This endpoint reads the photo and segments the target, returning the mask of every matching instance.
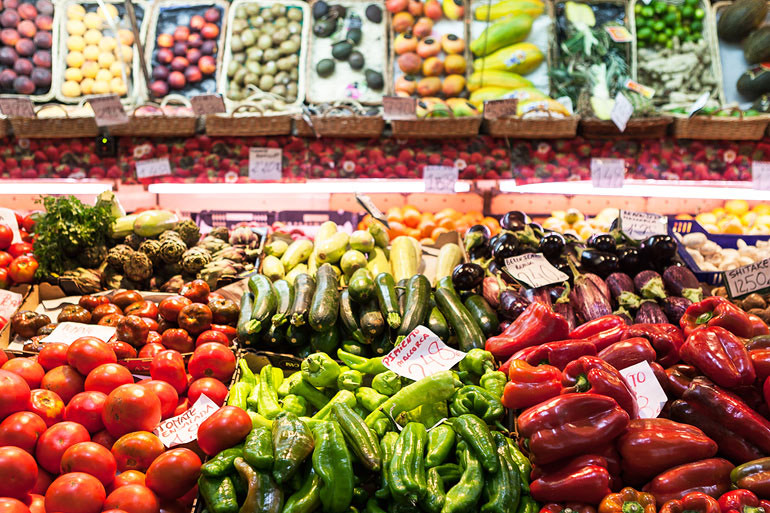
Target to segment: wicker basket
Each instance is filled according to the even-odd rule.
[[[295,128],[298,136],[307,137],[377,138],[381,135],[384,128],[384,120],[381,115],[375,116],[360,115],[351,107],[347,105],[339,105],[330,108],[320,115],[295,115]],[[340,110],[348,111],[348,115],[329,115],[333,112]]]
[[[668,127],[672,122],[672,118],[668,116],[657,116],[659,117],[637,118],[629,119],[625,131],[621,132],[614,123],[613,121],[607,121],[594,118],[581,118],[579,124],[580,134],[586,138],[603,139],[635,139],[662,138],[666,136]]]
[[[273,115],[267,115],[260,113],[249,112],[238,115],[240,111],[253,107],[259,109],[257,105],[245,103],[239,106],[230,114],[214,114],[206,116],[205,126],[206,134],[210,136],[233,136],[238,137],[284,135],[290,134],[292,129],[292,113],[281,113]]]
[[[190,101],[185,98],[177,95],[169,95],[163,99],[160,105],[149,102],[136,107],[130,116],[128,124],[115,127],[110,129],[111,134],[119,136],[173,137],[183,137],[195,135],[197,119],[192,113],[188,115],[168,115],[162,109],[172,102],[177,102],[191,109]],[[154,106],[160,109],[161,115],[137,115],[135,111],[144,106]]]
[[[86,117],[82,116],[70,117],[68,111],[62,106],[58,104],[48,104],[40,107],[36,110],[36,115],[45,108],[56,107],[60,109],[65,113],[65,117],[47,118],[26,118],[14,117],[9,119],[15,138],[72,138],[95,137],[100,133],[93,116]]]
[[[571,138],[575,136],[580,118],[576,116],[558,118],[553,116],[550,111],[546,110],[547,117],[537,117],[529,118],[517,116],[509,116],[492,119],[485,119],[481,129],[493,137],[507,137],[529,139],[546,139]]]
[[[1,117],[0,118],[0,138],[4,138],[9,136],[10,134],[10,127],[8,118],[4,116],[3,116]]]
[[[738,107],[722,108],[717,112],[726,110],[739,113],[739,117],[722,117],[711,115],[706,116],[696,115],[691,117],[680,115],[674,116],[673,127],[673,137],[681,139],[719,140],[758,140],[762,139],[770,121],[770,115],[763,115],[744,117],[743,113]]]
[[[482,116],[455,117],[449,109],[450,117],[430,117],[435,111],[429,112],[427,117],[415,119],[393,119],[389,120],[392,130],[392,137],[399,138],[437,139],[474,137],[478,135],[482,120]]]

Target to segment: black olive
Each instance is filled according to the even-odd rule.
[[[619,250],[618,254],[620,269],[625,273],[633,276],[642,270],[640,251],[635,247],[628,247]]]
[[[557,259],[560,257],[565,246],[565,239],[561,234],[553,232],[546,235],[539,241],[538,249],[549,261]]]
[[[455,288],[459,290],[471,290],[481,285],[484,278],[484,270],[478,264],[472,263],[463,263],[456,266],[452,273],[452,282]]]
[[[612,253],[603,252],[593,249],[586,249],[581,254],[580,259],[580,263],[582,267],[603,277],[603,278],[619,270],[619,260],[618,256]]]
[[[587,245],[598,250],[602,252],[611,252],[611,253],[616,251],[616,244],[615,240],[613,236],[609,234],[592,234],[587,241]]]
[[[500,222],[501,227],[506,230],[516,231],[523,229],[526,224],[530,221],[529,217],[524,213],[520,211],[508,211],[502,218]]]

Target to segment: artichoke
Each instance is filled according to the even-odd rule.
[[[246,256],[244,248],[234,247],[227,247],[216,252],[213,256],[213,260],[230,260],[234,262],[241,263],[245,260]]]
[[[174,237],[168,237],[160,243],[160,256],[163,261],[167,263],[174,263],[179,262],[187,248],[183,241],[175,235]]]
[[[118,269],[108,266],[102,276],[102,284],[105,289],[118,289],[125,288],[123,285],[124,278],[122,274],[122,267]]]
[[[102,275],[97,269],[87,269],[80,267],[64,272],[60,277],[60,282],[71,280],[81,294],[91,294],[102,290],[101,281],[102,283]]]
[[[233,229],[230,234],[229,243],[233,245],[246,246],[252,248],[258,247],[259,243],[259,237],[251,228],[244,226],[240,226]]]
[[[179,293],[181,289],[185,282],[181,275],[174,275],[159,287],[160,291],[168,293]]]
[[[229,241],[229,231],[227,227],[215,227],[209,234],[209,236],[214,237],[226,242]]]
[[[195,275],[211,262],[212,258],[210,253],[206,250],[200,247],[193,247],[184,253],[181,262],[181,266],[184,272]]]
[[[106,259],[108,264],[113,268],[122,271],[123,266],[134,250],[126,244],[119,244],[108,251]]]
[[[165,278],[171,277],[175,275],[182,274],[183,270],[180,262],[175,262],[173,263],[167,263],[162,266],[160,270],[160,274]]]
[[[141,243],[138,250],[148,256],[153,265],[157,265],[160,261],[161,244],[158,240],[148,239]]]
[[[181,241],[182,239],[179,234],[176,231],[172,230],[167,230],[163,232],[158,236],[158,239],[161,243],[166,241],[170,239],[179,240]]]
[[[197,244],[201,236],[199,228],[195,222],[191,219],[185,219],[176,225],[175,230],[188,247],[192,247]]]
[[[144,240],[144,237],[138,235],[133,233],[126,236],[124,240],[124,244],[128,246],[134,250],[138,250],[141,244]]]
[[[103,245],[98,245],[94,246],[90,246],[83,249],[78,256],[78,261],[84,266],[90,268],[98,267],[105,259],[107,255],[107,248]]]
[[[208,235],[199,242],[197,246],[203,248],[207,250],[212,254],[226,247],[229,247],[229,244],[223,240],[219,238]]]
[[[133,253],[125,264],[123,269],[126,277],[132,281],[141,282],[149,278],[153,273],[153,265],[149,256],[143,252],[138,252]]]

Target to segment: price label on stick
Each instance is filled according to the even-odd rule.
[[[667,234],[667,217],[658,214],[620,210],[619,219],[621,231],[634,240],[643,240],[653,235]]]
[[[6,208],[0,208],[0,224],[5,224],[11,229],[13,236],[12,242],[15,243],[22,242],[17,220],[16,216],[13,210]]]
[[[451,166],[433,166],[429,165],[424,167],[423,178],[425,185],[425,193],[448,194],[455,194],[455,185],[457,181],[459,173],[458,168]]]
[[[127,124],[129,120],[124,108],[119,98],[116,94],[105,95],[89,97],[88,101],[94,112],[97,126],[102,127],[107,127]]]
[[[625,131],[628,122],[632,115],[634,110],[633,106],[627,98],[620,92],[616,95],[615,102],[610,117],[613,122],[621,133]]]
[[[52,342],[59,342],[69,345],[77,339],[86,336],[93,336],[107,343],[116,332],[116,327],[112,326],[106,326],[85,324],[73,322],[63,322],[58,324],[54,330],[46,337],[42,341],[43,343]]]
[[[276,148],[251,147],[249,150],[249,178],[254,180],[269,181],[280,180],[282,177],[282,149]]]
[[[551,265],[542,253],[527,253],[527,254],[506,258],[504,270],[514,279],[525,284],[530,288],[536,288],[544,286],[563,282],[569,279],[568,275],[557,269]]]
[[[770,161],[752,161],[752,176],[753,188],[759,190],[770,190]]]
[[[164,176],[168,176],[172,174],[170,164],[168,158],[159,158],[155,159],[151,159],[139,161],[136,162],[136,175],[138,179],[149,178]]]
[[[163,420],[153,431],[167,448],[188,443],[197,439],[197,432],[201,424],[218,410],[219,406],[204,394],[201,394],[199,398],[192,407],[178,416]]]
[[[420,325],[407,335],[398,346],[382,358],[383,365],[399,375],[416,381],[443,370],[448,370],[465,357],[465,353],[451,348],[444,344],[438,336],[426,327]]]
[[[370,197],[366,195],[360,194],[356,194],[355,197],[357,201],[371,216],[384,224],[389,228],[389,225],[386,217],[381,211],[374,203]]]
[[[8,320],[18,309],[22,302],[23,296],[20,294],[6,290],[0,289],[0,317],[3,317]]]
[[[653,371],[648,362],[643,361],[619,371],[628,386],[634,392],[639,409],[639,418],[656,418],[662,410],[668,398],[657,380]]]
[[[725,284],[730,298],[739,298],[755,292],[770,288],[770,258],[741,267],[723,272]]]
[[[392,96],[384,96],[382,100],[383,104],[383,117],[388,120],[405,120],[416,119],[416,108],[417,104],[415,98],[411,98]]]
[[[193,111],[196,116],[201,116],[209,114],[223,113],[226,111],[222,96],[218,94],[202,94],[190,98]]]
[[[19,97],[11,98],[7,97],[5,98],[0,98],[0,110],[2,114],[8,117],[35,118],[35,114],[32,102],[28,97]]]
[[[625,163],[624,159],[609,159],[591,158],[591,176],[593,187],[614,188],[622,188],[625,174]]]
[[[692,117],[696,113],[705,107],[710,97],[710,92],[705,92],[692,104],[688,110],[688,117]]]

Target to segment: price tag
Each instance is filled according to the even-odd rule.
[[[198,400],[185,412],[177,416],[162,421],[153,431],[167,448],[188,443],[197,440],[198,429],[202,423],[216,412],[220,407],[204,394],[201,394]]]
[[[551,265],[542,253],[528,253],[522,255],[506,258],[504,270],[513,278],[518,281],[523,283],[530,288],[535,288],[563,282],[568,280],[569,276]]]
[[[429,165],[424,167],[423,178],[425,185],[425,193],[448,194],[455,194],[455,185],[457,181],[459,172],[456,166],[433,166]]]
[[[629,388],[634,392],[639,409],[639,418],[656,418],[662,410],[668,398],[657,380],[653,371],[648,362],[643,361],[619,371]]]
[[[389,369],[399,375],[416,381],[440,371],[448,370],[465,357],[465,353],[451,348],[444,344],[438,336],[427,328],[420,325],[407,335],[398,346],[382,358],[382,363]]]
[[[68,345],[80,338],[86,336],[91,336],[107,342],[116,334],[116,326],[106,326],[94,325],[71,322],[64,322],[58,324],[54,330],[40,342],[46,343],[49,342],[60,342]]]
[[[624,85],[627,89],[638,93],[645,97],[645,98],[650,99],[655,95],[655,90],[651,88],[638,83],[630,79],[627,79]]]
[[[567,96],[564,96],[557,98],[556,101],[564,106],[567,111],[572,115],[574,112],[573,104],[571,98]]]
[[[391,96],[384,96],[382,100],[383,102],[383,115],[386,120],[403,120],[416,119],[416,109],[417,103],[415,98]]]
[[[625,163],[624,159],[611,159],[591,158],[591,176],[593,187],[614,188],[620,188],[623,186],[625,171]]]
[[[356,194],[355,197],[358,202],[371,216],[384,224],[389,228],[389,225],[386,217],[374,203],[370,197],[366,195],[360,194]]]
[[[202,94],[190,98],[194,114],[197,116],[201,116],[209,114],[223,113],[226,112],[225,105],[222,96],[218,94]]]
[[[725,284],[730,298],[739,298],[743,296],[770,288],[770,258],[734,269],[723,272]]]
[[[124,108],[120,101],[119,97],[115,94],[104,95],[89,97],[88,100],[94,112],[97,126],[102,127],[107,127],[127,124],[129,120]]]
[[[610,36],[613,41],[617,43],[622,43],[631,42],[633,38],[632,34],[627,30],[625,26],[605,26],[604,28]]]
[[[616,125],[620,132],[624,132],[628,122],[634,111],[633,106],[627,98],[620,92],[616,96],[614,105],[610,116],[612,121]]]
[[[692,104],[688,110],[688,117],[691,117],[697,112],[704,108],[708,101],[710,97],[710,92],[705,92]]]
[[[484,102],[483,117],[486,119],[494,119],[511,116],[515,116],[517,113],[518,99],[514,98],[509,98],[507,99],[489,100]]]
[[[139,161],[136,161],[136,175],[138,179],[149,178],[164,176],[168,176],[172,174],[170,164],[168,158],[159,158],[155,159],[151,159]]]
[[[282,177],[282,149],[278,148],[249,147],[249,178],[254,180],[269,181],[280,180]]]
[[[752,180],[754,189],[763,190],[770,190],[770,161],[752,161]]]
[[[22,295],[11,291],[0,289],[0,318],[5,318],[7,321],[16,312],[21,304],[23,299]]]
[[[658,214],[620,210],[619,219],[621,231],[634,240],[643,240],[653,235],[667,234],[667,217]]]
[[[0,224],[4,224],[8,225],[12,232],[13,236],[12,243],[22,242],[17,220],[16,216],[13,210],[6,208],[0,208]]]
[[[0,110],[4,115],[8,117],[31,118],[35,118],[35,114],[32,102],[28,97],[19,97],[15,98],[0,98]]]

